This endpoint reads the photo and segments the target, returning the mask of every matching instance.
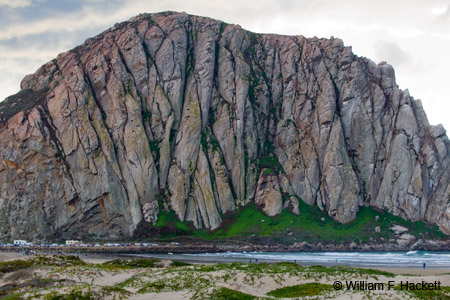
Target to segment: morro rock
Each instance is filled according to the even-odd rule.
[[[345,223],[356,219],[360,206],[373,206],[412,221],[423,220],[437,224],[444,233],[450,234],[450,144],[443,126],[430,126],[420,102],[397,87],[393,67],[384,63],[378,64],[354,54],[339,38],[324,39],[251,33],[240,27],[207,18],[178,13],[167,12],[156,14],[143,14],[115,26],[74,49],[60,55],[23,79],[20,92],[0,104],[0,238],[104,237],[115,238],[132,236],[140,224],[155,224],[162,209],[172,209],[180,220],[191,221],[198,228],[216,229],[222,223],[223,215],[252,202],[271,217],[286,209],[299,213],[299,201],[318,206],[338,222]]]

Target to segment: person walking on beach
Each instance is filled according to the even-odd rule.
[[[426,267],[426,263],[424,261],[423,263],[423,269],[427,268]]]

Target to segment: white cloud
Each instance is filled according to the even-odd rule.
[[[32,4],[32,0],[0,0],[0,6],[6,6],[12,8],[24,7],[29,6]]]
[[[434,15],[439,16],[443,15],[447,12],[448,8],[447,6],[438,6],[440,7],[435,7],[431,8],[431,11]]]
[[[0,7],[3,6],[5,6],[12,9],[27,7],[38,3],[43,1],[45,0],[0,0]]]

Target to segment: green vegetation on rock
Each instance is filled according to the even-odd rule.
[[[390,228],[395,224],[407,227],[410,233],[420,238],[435,239],[444,238],[445,236],[436,225],[427,224],[421,221],[411,222],[383,211],[378,211],[371,207],[361,207],[355,220],[346,224],[342,224],[335,221],[324,212],[315,206],[310,206],[299,199],[300,215],[296,215],[285,209],[279,215],[272,217],[267,216],[257,207],[253,203],[223,216],[223,223],[218,229],[211,231],[200,229],[195,229],[191,222],[180,222],[174,213],[161,210],[156,226],[159,230],[159,237],[165,239],[180,236],[189,236],[209,240],[236,238],[248,238],[269,237],[278,243],[287,244],[297,241],[320,242],[367,242],[371,239],[386,239],[393,238],[395,234]],[[375,232],[375,227],[380,227],[380,232]],[[375,220],[378,215],[379,221]]]
[[[165,210],[160,210],[160,213],[159,213],[157,222],[155,226],[160,229],[162,230],[162,234],[166,236],[170,236],[180,234],[187,233],[191,230],[190,229],[187,223],[188,222],[181,222],[177,217],[173,211],[166,212]]]

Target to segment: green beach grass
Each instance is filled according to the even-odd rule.
[[[327,292],[333,291],[332,285],[328,284],[324,284],[313,282],[315,283],[308,283],[291,286],[284,287],[273,290],[266,294],[278,298],[287,298],[302,297],[317,296]]]

